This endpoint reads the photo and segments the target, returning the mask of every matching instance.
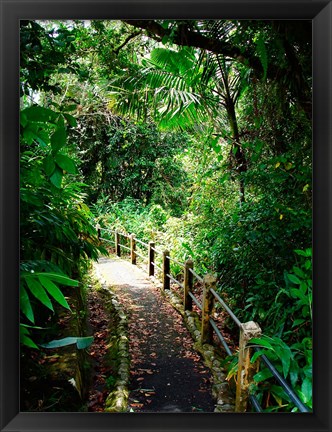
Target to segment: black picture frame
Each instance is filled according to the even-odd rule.
[[[331,1],[307,0],[252,1],[224,0],[205,1],[179,0],[154,1],[134,0],[71,0],[67,1],[27,0],[0,0],[1,62],[0,88],[1,138],[0,169],[1,187],[0,259],[1,295],[0,299],[1,315],[1,386],[0,431],[138,431],[206,431],[316,431],[332,431],[331,368],[331,277],[331,182],[332,58],[332,8]],[[19,126],[18,117],[19,95],[18,75],[19,67],[19,20],[24,19],[106,19],[137,18],[152,19],[157,17],[174,19],[221,18],[252,19],[308,19],[313,21],[313,132],[314,222],[313,226],[314,274],[314,411],[308,414],[198,414],[161,414],[56,413],[19,413],[19,404],[19,228]]]

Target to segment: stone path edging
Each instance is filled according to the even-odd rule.
[[[197,313],[192,311],[184,311],[182,300],[180,298],[176,293],[170,290],[165,291],[161,289],[161,291],[165,297],[171,304],[182,316],[187,328],[191,334],[195,342],[194,347],[202,356],[206,365],[211,371],[213,378],[212,394],[217,402],[214,412],[234,412],[235,406],[235,399],[231,392],[229,384],[226,380],[226,370],[220,366],[223,359],[218,355],[213,345],[207,344],[202,345],[200,341],[200,319]],[[162,286],[160,282],[155,278],[151,277],[152,282],[161,288]]]
[[[117,348],[116,352],[119,364],[116,372],[117,376],[113,390],[111,390],[106,399],[104,412],[128,412],[128,400],[129,394],[128,387],[130,376],[129,370],[130,366],[129,353],[128,326],[128,320],[123,308],[116,295],[108,285],[95,264],[93,266],[94,272],[103,289],[107,292],[111,300],[113,310],[118,322],[116,328],[112,329],[111,341]]]
[[[218,355],[213,345],[200,343],[200,318],[196,312],[188,311],[184,311],[182,301],[176,293],[170,290],[164,291],[159,280],[154,277],[146,277],[158,288],[165,298],[182,317],[186,327],[190,333],[194,341],[194,348],[202,355],[205,364],[210,370],[213,377],[212,393],[213,397],[216,401],[216,406],[213,412],[220,413],[234,412],[235,401],[228,382],[226,380],[226,370],[220,366],[223,359]],[[110,392],[106,400],[105,412],[128,412],[128,399],[129,393],[128,388],[130,376],[129,344],[128,335],[128,320],[123,308],[115,294],[106,282],[96,265],[94,265],[94,271],[102,286],[109,293],[114,310],[119,319],[119,321],[113,337],[117,339],[118,345],[118,356],[119,360],[118,377],[115,383],[114,390]]]

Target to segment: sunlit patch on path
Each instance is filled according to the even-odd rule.
[[[129,349],[131,360],[131,375],[129,405],[134,412],[213,412],[215,405],[211,393],[211,376],[209,370],[204,364],[200,356],[193,348],[193,341],[180,316],[161,294],[159,290],[140,269],[125,261],[114,258],[100,258],[97,266],[101,275],[117,294],[119,300],[123,304],[129,320]]]

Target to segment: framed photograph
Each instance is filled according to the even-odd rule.
[[[0,89],[1,183],[0,230],[1,324],[0,429],[5,432],[26,431],[151,431],[169,432],[192,431],[290,431],[327,432],[332,429],[331,394],[332,379],[331,368],[331,259],[332,184],[331,180],[332,114],[332,1],[284,0],[209,0],[205,1],[187,0],[171,1],[149,0],[71,0],[64,2],[44,0],[0,0],[1,62]],[[38,103],[39,94],[30,90],[40,88],[40,82],[61,65],[61,58],[42,57],[46,70],[39,70],[28,55],[23,59],[26,75],[27,91],[20,80],[22,37],[22,24],[39,21],[51,23],[57,21],[101,22],[124,20],[134,32],[125,38],[117,38],[118,48],[112,51],[115,56],[140,33],[145,44],[148,35],[163,44],[171,41],[179,46],[214,50],[237,59],[246,67],[259,70],[261,78],[268,79],[268,57],[264,43],[264,24],[273,21],[285,24],[282,31],[287,34],[287,24],[294,23],[294,28],[304,32],[312,26],[312,101],[305,99],[310,93],[297,65],[291,62],[285,78],[291,81],[303,115],[310,117],[312,129],[312,184],[312,194],[307,194],[313,208],[312,242],[313,258],[313,299],[312,304],[313,328],[313,370],[312,411],[308,412],[230,412],[131,412],[52,412],[29,410],[29,400],[24,410],[21,397],[23,377],[20,365],[20,285],[20,263],[22,243],[20,228],[22,221],[22,179],[29,181],[29,168],[23,172],[20,144],[20,110],[23,95]],[[253,38],[257,55],[243,60],[244,52],[221,42],[218,36],[208,38],[210,29],[187,26],[190,21],[195,22],[225,20],[235,23],[249,23],[237,41],[251,32],[250,23],[262,23]],[[228,90],[225,79],[226,62],[222,68],[217,55],[226,94],[221,96],[221,105],[226,108],[232,136],[228,142],[232,149],[228,160],[230,176],[239,177],[237,194],[242,205],[245,201],[245,186],[241,179],[246,177],[246,162],[238,141],[242,133],[254,136],[252,131],[239,131],[232,116],[237,96]],[[66,172],[77,173],[70,156],[58,153],[66,139],[59,121],[54,131],[50,125],[52,158],[43,160],[44,169],[54,188],[59,188]],[[70,110],[80,113],[84,108],[74,92],[68,99],[68,109],[57,108],[69,126],[78,125]],[[195,94],[188,96],[180,86],[177,100],[186,106],[185,115],[179,121],[200,121],[199,114],[190,111],[190,103],[198,101]],[[49,270],[54,279],[39,281],[53,299],[66,307],[67,301],[57,291],[55,274]],[[222,127],[219,135],[211,132],[210,150],[215,152],[216,160],[223,161],[222,150],[218,140],[226,140]],[[27,306],[24,311],[30,325],[24,323],[23,336],[30,347],[35,343],[29,338],[29,327],[37,329],[31,307]],[[294,161],[280,158],[272,161],[275,172],[282,169],[288,175],[294,167]],[[37,141],[42,146],[46,146],[42,135],[33,135],[33,131],[24,135],[25,145]],[[26,33],[26,45],[37,51],[42,45],[32,44],[30,37],[39,37],[37,27]],[[84,82],[86,71],[78,70],[74,62],[63,72],[77,74],[79,82]],[[253,138],[256,147],[245,147],[250,154],[259,154],[251,160],[256,164],[261,150],[258,138]],[[55,41],[70,51],[70,35],[65,33]],[[170,125],[179,111],[168,100],[169,115],[166,120]],[[44,93],[57,91],[57,82],[44,80]],[[294,210],[286,206],[276,209],[278,224],[285,218],[285,212]],[[230,71],[231,80],[245,80],[245,70]],[[300,285],[302,270],[298,269],[288,282]],[[254,103],[253,112],[243,106],[243,115],[247,119],[256,115]],[[118,109],[131,110],[130,102],[121,94],[123,105]],[[33,122],[35,116],[51,116],[51,110],[47,113],[37,111],[31,114]],[[182,32],[171,24],[182,20],[185,24]],[[208,63],[204,63],[205,72],[198,77],[204,80],[209,72]],[[102,62],[111,61],[106,49],[101,55]],[[27,281],[27,292],[40,289]],[[301,185],[301,193],[305,194],[310,187],[308,183]],[[235,25],[226,29],[231,35],[238,30]],[[40,301],[52,310],[47,296]],[[298,34],[293,50],[301,50],[296,41],[302,41]],[[133,250],[133,239],[129,237],[127,246]],[[70,278],[63,280],[65,285],[75,284]],[[135,183],[128,183],[128,190],[133,190]],[[27,200],[34,199],[27,189]],[[309,71],[310,58],[304,62]],[[309,24],[304,31],[300,22]],[[94,170],[101,170],[97,161]],[[140,100],[134,109],[140,110]],[[303,324],[305,320],[298,320],[299,327]],[[284,369],[290,366],[282,362]],[[218,34],[225,30],[217,28]],[[69,87],[70,81],[62,85]],[[112,91],[117,92],[116,83]],[[211,109],[207,97],[206,104]]]

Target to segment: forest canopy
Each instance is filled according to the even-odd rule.
[[[271,344],[270,355],[307,405],[312,405],[311,369],[312,359],[312,260],[311,256],[312,226],[312,63],[311,21],[226,20],[159,20],[20,21],[21,56],[20,74],[21,174],[21,333],[24,347],[36,348],[50,338],[40,330],[59,307],[71,308],[66,299],[69,287],[78,286],[91,260],[106,252],[98,239],[96,224],[136,235],[143,241],[154,241],[172,251],[174,258],[183,261],[192,257],[198,272],[216,274],[218,287],[242,322],[257,321]],[[266,405],[282,408],[289,403],[286,396],[272,388],[274,402]]]

